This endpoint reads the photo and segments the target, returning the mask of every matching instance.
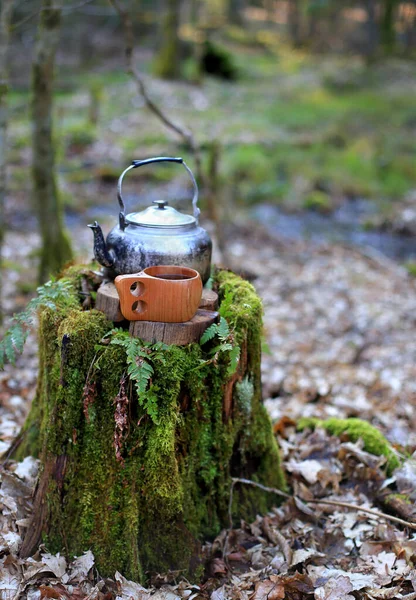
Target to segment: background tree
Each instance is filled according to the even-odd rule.
[[[161,44],[155,65],[155,74],[162,78],[171,79],[175,79],[180,77],[180,69],[181,65],[180,56],[180,42],[178,33],[180,22],[180,12],[181,0],[167,0],[166,5],[166,13],[162,23]]]
[[[9,45],[10,29],[10,23],[14,0],[3,0],[1,5],[0,22],[0,295],[2,290],[1,280],[2,274],[1,251],[3,245],[5,224],[4,220],[6,188],[7,141],[7,104],[8,82],[8,74],[7,53]],[[0,324],[2,320],[1,297],[0,297]]]
[[[33,65],[32,70],[32,110],[33,132],[32,144],[33,154],[32,174],[33,178],[33,195],[38,217],[42,241],[39,271],[39,281],[42,282],[48,279],[49,275],[58,272],[72,257],[71,245],[63,227],[63,212],[56,181],[54,150],[52,128],[53,89],[54,85],[54,71],[56,50],[59,42],[61,18],[61,9],[54,6],[52,0],[42,0],[42,5]]]
[[[288,28],[292,44],[296,47],[300,46],[302,42],[301,29],[302,29],[301,14],[302,4],[301,0],[290,0],[288,6]]]
[[[374,56],[377,50],[379,42],[379,30],[377,20],[377,4],[376,0],[365,0],[365,7],[367,15],[366,30],[367,28],[367,47],[366,52],[369,59]]]
[[[227,7],[227,14],[228,22],[232,24],[240,25],[240,26],[244,24],[244,16],[243,11],[245,7],[245,3],[244,0],[228,0]]]
[[[384,0],[382,3],[381,35],[382,44],[386,53],[390,53],[394,50],[396,41],[395,25],[397,12],[400,3],[399,0]]]

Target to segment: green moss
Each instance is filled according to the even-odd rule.
[[[404,494],[397,493],[388,494],[385,498],[386,503],[393,502],[396,500],[412,506],[414,505],[414,501],[410,500],[408,495]]]
[[[274,487],[285,487],[278,450],[269,419],[261,401],[260,375],[261,303],[252,286],[232,273],[217,272],[216,279],[222,301],[221,308],[244,351],[245,368],[234,387],[231,414],[224,415],[224,394],[229,385],[226,356],[214,364],[200,362],[207,357],[198,343],[183,347],[169,346],[163,351],[163,358],[153,365],[155,371],[146,394],[157,404],[154,420],[148,415],[131,382],[126,383],[128,422],[118,446],[122,461],[117,460],[115,449],[115,401],[127,371],[125,348],[101,342],[112,326],[100,312],[72,308],[61,314],[45,309],[40,313],[40,372],[37,393],[26,427],[26,450],[40,456],[44,466],[50,461],[59,466],[45,496],[49,512],[44,537],[49,549],[78,555],[88,548],[93,550],[100,573],[111,575],[116,569],[133,579],[145,580],[146,573],[180,569],[187,573],[197,573],[200,546],[206,537],[214,537],[228,522],[228,504],[232,476],[245,476]],[[233,507],[234,520],[251,519],[275,504],[275,497],[258,489],[242,487],[236,490]],[[72,267],[65,273],[78,287],[83,268]],[[87,380],[93,387],[85,409],[84,387]]]
[[[381,432],[367,422],[357,418],[340,419],[332,418],[323,421],[318,419],[310,418],[304,418],[299,420],[297,427],[299,431],[308,428],[322,427],[332,435],[339,436],[344,434],[348,436],[351,441],[355,442],[362,438],[364,445],[364,449],[368,452],[377,456],[385,456],[387,460],[385,468],[389,475],[396,468],[400,466],[400,461],[393,449]]]
[[[405,264],[405,267],[409,273],[412,277],[416,277],[416,262],[410,261]]]
[[[63,135],[64,135],[67,145],[76,147],[78,150],[89,147],[94,142],[96,138],[96,134],[95,127],[88,123],[81,123],[79,122],[72,124],[66,128]]]
[[[311,210],[315,210],[322,213],[329,213],[332,209],[331,200],[328,194],[324,192],[317,190],[313,190],[306,198],[304,204],[304,208]]]

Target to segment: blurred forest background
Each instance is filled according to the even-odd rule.
[[[92,257],[92,237],[85,225],[98,217],[108,227],[115,225],[118,212],[115,191],[117,177],[132,159],[160,155],[181,155],[196,170],[202,190],[201,205],[213,222],[222,250],[235,222],[246,219],[264,225],[272,236],[370,245],[416,271],[416,173],[415,164],[416,97],[415,92],[416,2],[392,0],[155,0],[72,0],[2,0],[1,67],[4,84],[1,88],[1,217],[1,232],[25,234],[26,257],[21,259],[21,238],[8,237],[3,252],[3,272],[11,274],[21,296],[32,293],[38,279],[45,280],[75,253]],[[152,167],[127,181],[129,207],[146,206],[156,197],[186,197],[185,181],[174,167]],[[133,77],[125,67],[125,47],[134,44]],[[171,122],[169,127],[154,113],[160,110]],[[62,213],[70,235],[62,233]],[[43,249],[35,234],[36,230],[42,233]],[[3,133],[8,126],[7,153]],[[6,303],[7,313],[15,307]],[[7,168],[7,195],[4,173]]]

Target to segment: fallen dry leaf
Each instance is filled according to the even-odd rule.
[[[124,577],[118,572],[116,572],[114,578],[117,584],[118,593],[118,597],[121,600],[131,600],[132,597],[135,600],[148,600],[150,597],[150,592],[143,587],[139,584],[128,580]]]
[[[314,594],[316,600],[354,600],[354,596],[348,593],[353,590],[350,580],[344,576],[338,576],[327,581],[324,586],[316,588]]]
[[[272,579],[271,577],[269,580],[264,580],[257,583],[255,587],[255,592],[252,600],[281,600],[285,598],[285,592],[284,587],[277,578]]]
[[[324,467],[319,461],[315,460],[307,460],[300,462],[298,462],[292,459],[285,463],[286,469],[290,472],[301,475],[308,483],[313,484],[317,482],[319,473]]]

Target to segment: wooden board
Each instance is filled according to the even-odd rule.
[[[105,313],[108,319],[114,322],[120,322],[124,320],[123,316],[120,309],[120,302],[117,290],[113,282],[109,282],[101,285],[97,292],[96,304],[95,308]],[[212,311],[216,311],[218,307],[218,295],[215,291],[203,288],[201,300],[199,307],[201,309]]]
[[[131,321],[129,332],[132,337],[138,337],[148,342],[154,342],[158,341],[166,344],[185,345],[194,342],[198,342],[208,326],[217,321],[219,317],[219,313],[215,311],[209,311],[202,309],[198,309],[196,315],[189,321],[182,323],[172,323],[141,321]]]
[[[218,308],[218,295],[215,291],[204,288],[202,292],[202,297],[198,308],[212,311],[216,311]]]
[[[117,290],[114,283],[110,282],[101,285],[97,292],[96,303],[95,308],[106,314],[108,319],[114,322],[119,322],[125,320],[120,309],[120,302]]]

